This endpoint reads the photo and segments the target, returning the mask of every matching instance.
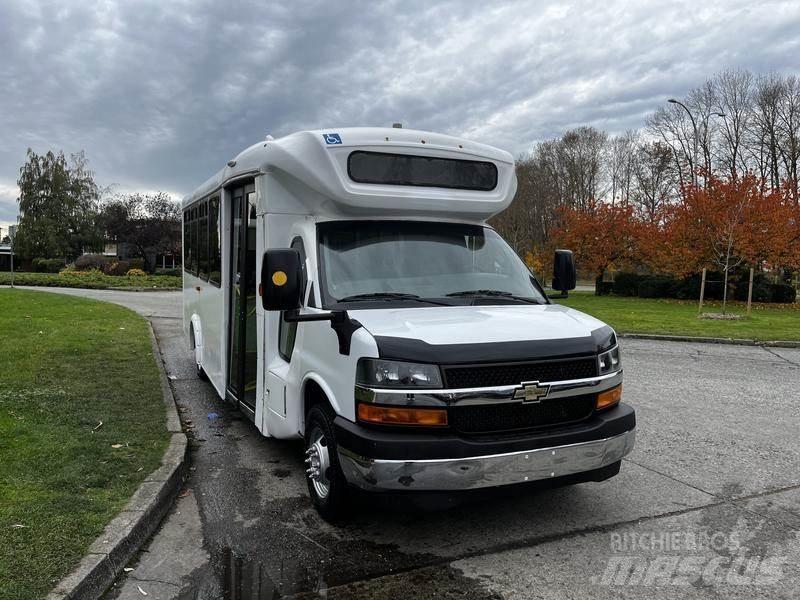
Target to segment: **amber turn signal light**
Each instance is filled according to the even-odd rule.
[[[358,419],[364,422],[379,424],[396,425],[435,426],[447,426],[447,412],[443,409],[424,409],[397,407],[377,406],[371,404],[359,403],[358,408]]]
[[[622,393],[622,384],[599,394],[596,401],[596,409],[600,410],[611,407],[617,404],[621,401]]]

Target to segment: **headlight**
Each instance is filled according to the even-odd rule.
[[[361,359],[358,364],[356,378],[356,383],[363,386],[372,387],[419,388],[442,388],[442,381],[440,371],[437,365],[404,362],[378,359]]]
[[[604,375],[617,371],[621,369],[621,357],[619,347],[618,345],[608,351],[603,353],[598,356],[599,374]]]

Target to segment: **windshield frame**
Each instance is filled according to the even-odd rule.
[[[321,221],[316,223],[316,246],[319,294],[322,308],[326,310],[392,308],[427,308],[438,307],[444,304],[448,306],[496,306],[509,305],[520,306],[525,305],[532,306],[552,304],[541,284],[527,266],[495,229],[484,223],[428,220],[415,220],[391,218],[383,219],[354,219]],[[327,288],[326,266],[322,243],[322,231],[327,227],[340,227],[350,225],[356,227],[368,225],[372,223],[386,223],[391,222],[406,224],[417,223],[424,225],[447,225],[477,227],[493,232],[511,251],[512,256],[522,267],[529,276],[532,287],[541,295],[542,303],[524,302],[511,297],[495,296],[465,296],[435,297],[436,302],[426,304],[423,299],[370,299],[342,302],[330,295]]]

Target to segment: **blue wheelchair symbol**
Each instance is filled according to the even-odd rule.
[[[337,133],[327,133],[322,135],[325,140],[326,144],[330,145],[333,144],[342,144],[341,136]]]

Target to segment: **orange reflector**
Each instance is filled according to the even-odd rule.
[[[596,401],[596,409],[602,409],[610,407],[617,404],[621,401],[622,393],[622,384],[599,394]]]
[[[436,426],[447,426],[447,412],[443,409],[424,409],[378,406],[361,403],[358,406],[358,419],[365,422],[380,424],[403,425]]]

